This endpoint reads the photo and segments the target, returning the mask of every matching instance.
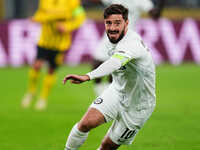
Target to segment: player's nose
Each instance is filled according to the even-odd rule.
[[[113,31],[115,30],[115,27],[113,23],[110,27],[110,30]]]

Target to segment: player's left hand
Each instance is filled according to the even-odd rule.
[[[68,75],[64,78],[63,83],[64,84],[69,80],[71,80],[71,83],[75,84],[79,84],[85,82],[85,81],[89,81],[90,79],[88,75],[80,75],[70,74]]]
[[[58,22],[56,25],[56,28],[59,33],[63,33],[62,34],[67,32],[67,30],[62,22]]]

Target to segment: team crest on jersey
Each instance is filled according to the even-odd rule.
[[[101,104],[103,101],[103,99],[101,98],[97,98],[94,102],[94,104]]]

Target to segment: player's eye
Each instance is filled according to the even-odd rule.
[[[110,21],[106,21],[107,26],[108,25],[111,25],[113,23]]]
[[[121,23],[122,22],[118,20],[114,22],[115,26],[119,26]]]

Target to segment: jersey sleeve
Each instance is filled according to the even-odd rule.
[[[42,0],[40,0],[39,3],[38,9],[36,11],[33,16],[33,20],[39,22],[44,22],[46,20],[45,9],[44,4]]]
[[[125,65],[131,60],[132,60],[131,56],[127,55],[124,51],[118,51],[110,57],[118,59],[121,63],[123,67]]]
[[[117,58],[112,57],[110,58],[103,63],[97,68],[94,70],[86,74],[89,76],[90,80],[97,78],[98,78],[108,75],[117,70],[122,66],[121,61]]]
[[[86,18],[86,14],[84,8],[80,5],[80,1],[76,0],[74,1],[73,2],[71,8],[72,14],[72,18],[70,20],[66,20],[64,23],[65,26],[67,31],[70,32],[77,29],[78,28],[82,25]]]
[[[116,48],[116,50],[114,54],[113,53],[112,57],[117,58],[120,60],[123,66],[127,64],[128,62],[133,60],[133,61],[141,57],[142,55],[141,42],[140,44],[139,40],[135,40],[137,41],[129,41],[128,43],[128,41],[124,43],[120,43]]]

